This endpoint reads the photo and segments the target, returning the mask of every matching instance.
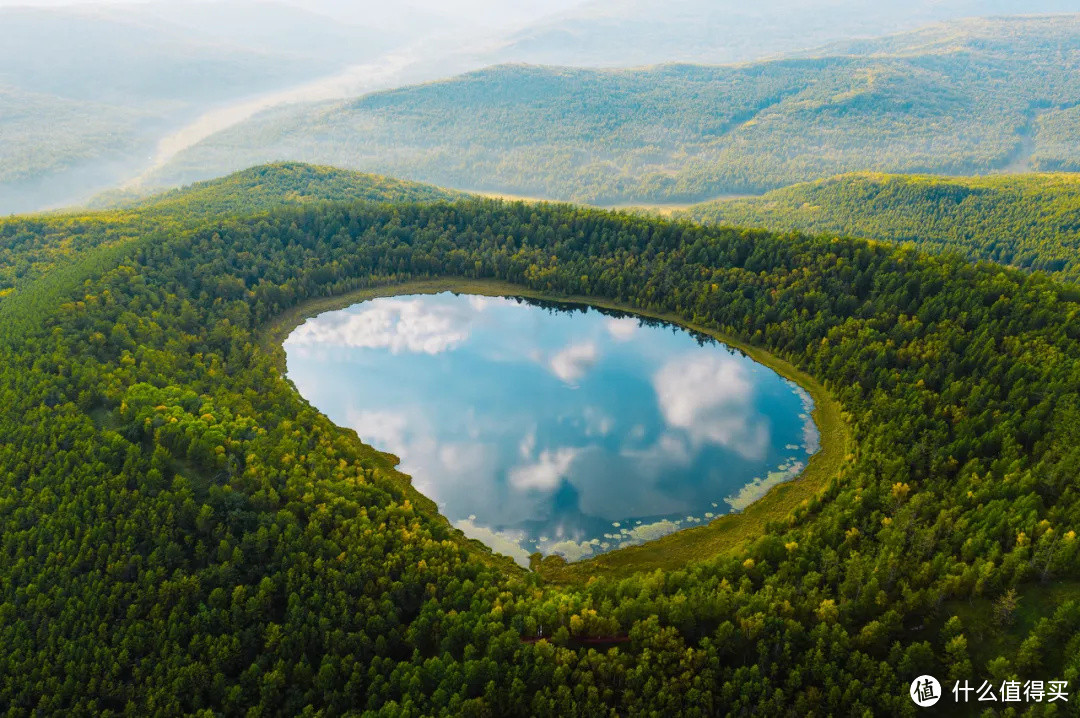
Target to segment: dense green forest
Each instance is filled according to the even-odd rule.
[[[195,180],[274,159],[286,158],[348,166],[453,187],[600,204],[702,200],[730,193],[753,193],[848,171],[982,173],[1001,168],[1027,169],[1033,150],[1048,167],[1059,157],[1077,114],[1042,115],[1075,105],[1080,93],[1080,15],[960,21],[876,40],[834,46],[800,57],[728,66],[676,65],[610,70],[512,65],[490,68],[443,81],[374,94],[354,100],[278,108],[212,136],[176,156],[153,177],[162,184]]]
[[[951,679],[1080,679],[1080,499],[1074,481],[1080,466],[1080,290],[1041,275],[862,241],[692,225],[567,206],[465,200],[454,203],[317,203],[166,225],[55,260],[53,267],[0,303],[0,652],[0,702],[9,714],[445,715],[913,715],[906,684],[922,672]],[[368,287],[436,276],[504,280],[553,296],[582,295],[679,316],[766,349],[818,377],[844,407],[856,445],[824,493],[772,525],[751,545],[673,570],[559,586],[505,566],[455,532],[387,461],[313,409],[284,381],[262,335],[277,317],[303,303]],[[27,242],[68,219],[25,218]],[[1030,715],[1058,715],[1057,704],[1031,704]]]
[[[868,174],[849,174],[775,190],[757,198],[721,200],[698,205],[678,214],[699,222],[855,236],[914,244],[924,249],[957,252],[972,260],[988,260],[1053,274],[1074,281],[1080,278],[1080,177],[1066,174],[1001,175],[963,178]]]
[[[163,236],[216,216],[260,211],[283,205],[323,201],[366,200],[380,202],[416,202],[462,198],[461,193],[421,184],[338,169],[293,163],[278,163],[244,170],[222,178],[147,197],[114,192],[97,197],[95,206],[115,208],[108,212],[73,211],[0,219],[0,298],[9,296],[17,286],[42,275],[59,263],[95,247],[115,244],[143,235]]]

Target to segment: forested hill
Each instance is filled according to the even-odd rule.
[[[865,237],[896,242],[910,242],[932,251],[953,250],[973,260],[989,260],[1033,270],[1042,270],[1072,280],[1080,279],[1080,176],[1067,174],[1003,175],[961,178],[873,174],[851,174],[792,186],[767,193],[759,198],[723,200],[701,204],[679,214],[694,220],[709,223]]]
[[[752,193],[848,171],[971,173],[1060,162],[1077,155],[1080,122],[1075,105],[1080,93],[1080,14],[956,22],[855,46],[834,47],[805,57],[731,66],[675,65],[623,70],[571,69],[521,65],[498,66],[445,81],[374,94],[353,101],[300,105],[269,111],[209,138],[177,156],[153,178],[162,184],[186,182],[281,157],[335,164],[461,188],[603,204],[631,201],[697,201],[727,193]]]
[[[944,680],[1070,680],[1070,700],[1080,679],[1080,498],[1074,486],[1080,460],[1080,291],[1037,275],[877,244],[691,225],[559,205],[468,202],[310,204],[140,234],[71,256],[0,304],[0,690],[5,715],[575,715],[914,715],[908,683],[925,672]],[[503,571],[452,530],[377,454],[308,405],[282,377],[260,338],[277,317],[316,298],[429,277],[503,280],[552,296],[581,295],[681,317],[784,357],[824,383],[847,412],[854,444],[825,492],[760,529],[759,537],[677,568],[557,587],[532,574]],[[45,216],[24,229],[24,243],[63,219]]]
[[[247,169],[222,178],[147,197],[111,193],[98,199],[98,206],[113,209],[72,211],[0,219],[0,298],[9,296],[18,287],[42,275],[64,260],[99,246],[115,244],[147,233],[162,236],[191,227],[215,217],[249,215],[286,205],[325,201],[362,200],[380,202],[415,202],[461,199],[461,193],[427,185],[333,168],[293,163],[277,163]]]
[[[101,209],[137,209],[144,214],[148,212],[167,212],[186,217],[206,217],[252,213],[284,205],[323,201],[413,202],[462,199],[465,193],[420,183],[406,181],[334,167],[313,165],[299,162],[278,162],[242,170],[222,178],[198,182],[182,188],[148,196],[129,195],[122,192],[107,193],[96,199],[90,206]]]

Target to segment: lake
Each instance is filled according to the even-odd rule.
[[[818,448],[818,433],[810,417],[813,402],[802,388],[725,344],[670,324],[594,308],[510,298],[445,293],[377,298],[307,320],[285,340],[288,376],[304,397],[339,425],[354,429],[365,442],[402,458],[400,467],[458,529],[527,566],[530,553],[559,554],[571,561],[642,542],[745,508],[775,484],[794,478]]]

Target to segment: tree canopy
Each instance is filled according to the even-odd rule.
[[[67,256],[0,304],[0,702],[9,713],[132,714],[513,715],[914,714],[906,683],[923,673],[1080,679],[1080,603],[1077,599],[1080,442],[1080,290],[1039,275],[863,241],[700,226],[564,206],[468,200],[455,203],[325,203],[169,226]],[[772,351],[819,378],[843,405],[856,445],[826,490],[734,555],[704,556],[680,569],[555,586],[505,564],[458,534],[383,456],[312,409],[283,379],[259,335],[282,311],[359,288],[437,276],[504,280],[553,295],[583,295],[674,314]]]
[[[703,203],[678,214],[697,221],[786,231],[797,230],[836,235],[843,234],[901,243],[911,243],[925,250],[958,252],[971,260],[987,260],[1045,272],[1073,281],[1080,277],[1080,179],[1071,174],[1033,174],[957,177],[856,173],[805,183],[770,192],[758,198],[725,200]]]

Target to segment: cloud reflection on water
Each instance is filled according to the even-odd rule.
[[[598,358],[598,352],[595,342],[585,342],[580,344],[571,344],[550,358],[548,365],[553,374],[567,384],[574,384],[581,380],[588,371],[596,362]]]
[[[685,354],[666,363],[653,377],[659,407],[669,427],[680,429],[696,444],[713,443],[734,451],[746,459],[761,459],[764,455],[770,439],[768,422],[753,406],[753,382],[741,361],[732,355],[714,352]]]
[[[378,298],[361,304],[357,310],[326,313],[306,322],[292,333],[287,340],[292,346],[388,349],[394,354],[405,352],[437,354],[456,348],[466,341],[477,315],[491,306],[491,301],[479,301],[488,298],[472,297],[468,303],[449,305],[433,305],[421,299]]]
[[[633,318],[588,313],[558,314],[506,299],[443,295],[378,299],[309,320],[286,340],[290,374],[303,394],[337,421],[354,429],[365,442],[401,457],[401,468],[460,530],[524,564],[531,552],[558,553],[572,560],[655,538],[745,506],[771,486],[796,474],[816,445],[816,431],[807,417],[812,406],[806,393],[748,359],[665,326],[646,325]]]

